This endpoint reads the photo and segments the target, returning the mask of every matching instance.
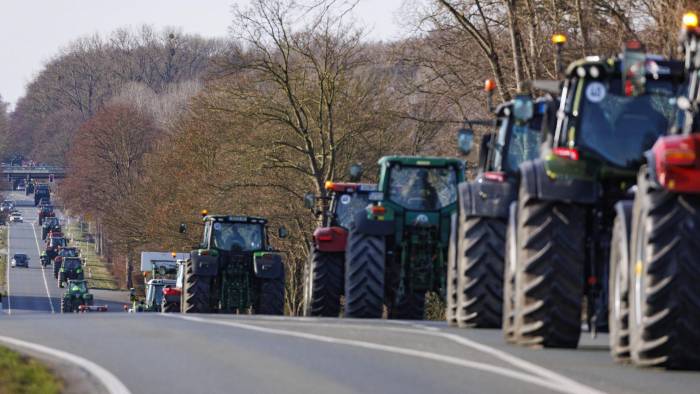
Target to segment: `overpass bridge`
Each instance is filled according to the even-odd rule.
[[[16,188],[21,180],[27,180],[31,179],[36,180],[47,180],[60,179],[65,177],[66,172],[64,167],[43,165],[41,166],[22,166],[3,164],[0,168],[2,178],[11,183],[14,190]]]

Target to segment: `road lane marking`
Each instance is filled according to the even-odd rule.
[[[54,305],[53,307],[53,302],[49,289],[45,274],[45,268],[44,266],[40,264],[41,266],[42,273],[42,277],[44,282],[45,288],[49,302],[49,304],[51,309],[51,313],[54,314],[55,312]],[[34,236],[37,248],[37,250],[39,254],[39,258],[41,259],[41,251],[38,240],[37,234],[35,230],[35,226],[33,222],[32,224],[32,232]]]
[[[10,225],[8,221],[7,226],[7,252],[6,269],[7,267],[6,279],[7,295],[6,293],[7,303],[7,314],[11,316],[11,312],[10,279],[10,255],[11,257],[10,250]]]
[[[598,390],[572,381],[574,385],[563,381],[554,381],[490,364],[429,352],[363,341],[337,338],[328,336],[258,326],[254,325],[215,319],[207,319],[199,317],[168,314],[164,314],[165,317],[177,318],[190,321],[208,324],[228,326],[241,329],[282,336],[293,337],[321,342],[348,346],[403,355],[430,360],[487,372],[543,387],[558,392],[580,394],[602,394]],[[431,332],[414,330],[421,333],[429,333]]]
[[[302,326],[309,322],[313,322],[317,326],[358,329],[383,330],[420,335],[439,337],[489,355],[500,360],[546,379],[558,382],[565,385],[578,386],[585,390],[595,390],[565,376],[497,349],[457,335],[443,332],[437,327],[416,323],[392,320],[375,320],[386,324],[377,325],[361,324],[331,323],[327,321],[339,321],[327,318],[305,317],[289,317],[285,319],[280,316],[262,316],[258,318],[249,320],[250,324],[278,322],[282,324]],[[368,320],[351,319],[346,322],[365,322]]]
[[[5,336],[0,336],[0,342],[44,354],[64,361],[78,366],[94,377],[106,388],[108,393],[113,394],[130,394],[129,390],[119,379],[106,369],[89,360],[71,353],[41,345]]]

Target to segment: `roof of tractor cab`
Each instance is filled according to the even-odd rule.
[[[327,181],[325,184],[325,189],[331,191],[339,193],[353,193],[357,191],[362,192],[368,192],[377,191],[377,185],[368,183],[342,182],[337,182]]]
[[[460,159],[456,158],[425,156],[384,156],[378,160],[378,164],[381,166],[387,165],[391,163],[397,163],[403,165],[411,166],[436,167],[457,166],[464,169],[464,161]]]
[[[566,73],[567,77],[575,76],[578,68],[582,66],[586,68],[593,66],[598,66],[606,73],[612,73],[619,74],[622,70],[622,66],[623,60],[622,56],[607,58],[596,56],[589,56],[572,62],[567,68]],[[646,54],[646,60],[655,62],[661,68],[666,72],[658,74],[684,76],[684,67],[683,62],[675,60],[670,60],[663,56],[651,54]]]
[[[158,278],[160,279],[150,279],[147,283],[147,285],[174,285],[176,284],[176,280],[172,279],[162,279]]]
[[[205,221],[227,222],[250,223],[258,223],[265,224],[267,223],[267,219],[260,217],[249,216],[237,215],[211,215],[207,214],[203,219]]]

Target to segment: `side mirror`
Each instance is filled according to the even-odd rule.
[[[513,103],[513,115],[516,120],[523,122],[530,120],[533,116],[534,112],[534,106],[532,98],[528,95],[517,95]]]
[[[184,223],[180,223],[179,228],[179,233],[183,234],[186,233],[187,229],[187,225]]]
[[[458,135],[458,148],[462,154],[467,155],[471,152],[473,144],[474,134],[472,129],[466,127],[459,130]]]
[[[278,234],[279,238],[284,239],[285,237],[286,239],[289,234],[287,228],[283,226],[281,226],[278,230]]]
[[[303,201],[304,199],[304,207],[308,209],[314,209],[316,205],[316,197],[314,193],[309,192],[304,195]]]
[[[353,182],[359,182],[362,176],[363,172],[363,168],[361,164],[357,163],[351,165],[349,170],[350,176],[350,180]]]

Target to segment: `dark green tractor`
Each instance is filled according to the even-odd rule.
[[[429,157],[388,156],[379,160],[380,173],[377,192],[369,193],[370,206],[358,213],[350,229],[346,252],[345,297],[345,313],[346,317],[371,318],[381,318],[386,305],[389,318],[420,319],[424,317],[426,292],[435,292],[444,297],[446,290],[446,266],[451,217],[456,208],[457,186],[464,178],[464,162],[458,159]]]
[[[282,256],[270,246],[266,219],[246,216],[209,215],[203,210],[204,229],[202,243],[192,250],[190,259],[186,261],[181,305],[183,313],[247,313],[251,311],[258,314],[282,315],[284,311],[285,271]],[[278,231],[281,238],[286,237],[286,229],[282,228]],[[181,224],[181,232],[185,231],[185,226]]]
[[[538,158],[545,130],[552,125],[556,110],[553,99],[548,96],[532,99],[530,95],[521,94],[514,99],[498,106],[494,112],[495,120],[477,122],[483,125],[490,125],[496,130],[482,136],[479,153],[478,170],[476,179],[459,184],[458,205],[453,231],[448,272],[448,291],[446,315],[449,324],[465,327],[500,328],[503,317],[502,312],[506,230],[511,202],[516,200],[520,177],[519,166],[523,161]],[[467,155],[471,149],[473,121],[468,121],[460,133],[460,150]]]
[[[514,281],[506,280],[513,299],[513,318],[504,330],[513,332],[512,341],[527,346],[575,348],[578,344],[582,326],[582,316],[591,333],[607,329],[607,281],[612,228],[616,202],[630,198],[629,192],[636,181],[636,174],[644,159],[644,154],[674,120],[675,94],[684,81],[682,62],[670,61],[658,56],[646,55],[638,42],[629,42],[622,57],[614,58],[589,57],[571,64],[567,69],[562,87],[556,127],[549,136],[540,158],[522,163],[517,204],[510,217],[508,233],[511,237]]]
[[[67,289],[64,293],[61,299],[60,308],[60,313],[69,313],[81,311],[81,306],[93,306],[93,295],[89,293],[87,282],[84,280],[68,280],[67,285]]]
[[[78,257],[64,257],[58,274],[57,282],[59,288],[63,288],[66,283],[70,280],[84,280],[84,271],[82,261],[82,259]]]

